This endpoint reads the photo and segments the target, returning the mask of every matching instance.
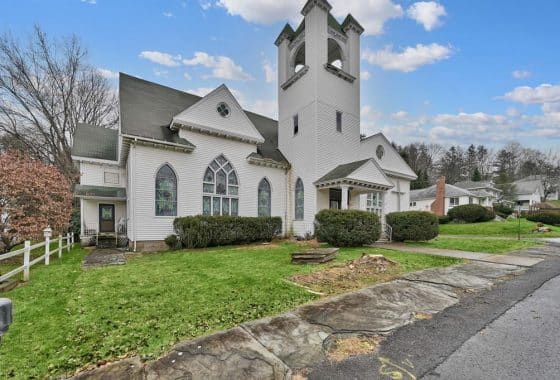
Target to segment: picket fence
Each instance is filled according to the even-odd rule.
[[[0,262],[7,259],[18,256],[23,255],[23,265],[14,269],[7,273],[0,276],[0,283],[22,272],[23,272],[23,281],[29,281],[30,273],[30,268],[34,265],[39,263],[44,260],[44,265],[49,265],[50,261],[50,256],[57,252],[60,259],[65,248],[69,253],[74,245],[74,234],[69,233],[65,236],[59,235],[58,240],[58,247],[52,247],[53,249],[51,252],[51,238],[46,236],[43,242],[32,245],[30,241],[25,241],[22,249],[10,252],[0,255]],[[31,260],[31,252],[44,247],[44,250],[42,255]],[[66,241],[66,245],[62,244]]]

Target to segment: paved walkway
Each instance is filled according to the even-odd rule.
[[[473,252],[457,250],[439,249],[427,247],[417,247],[404,244],[392,243],[388,244],[374,244],[375,247],[384,249],[439,256],[451,257],[483,262],[503,264],[514,265],[526,267],[530,267],[544,260],[542,258],[528,257],[515,255],[501,255],[477,252]]]
[[[170,353],[155,361],[143,364],[138,358],[129,359],[79,375],[76,379],[102,379],[123,378],[146,379],[214,379],[218,378],[245,379],[290,379],[297,374],[305,374],[307,370],[320,364],[330,362],[330,355],[338,340],[359,336],[385,336],[418,319],[438,313],[458,303],[466,294],[492,288],[497,283],[526,272],[526,267],[481,261],[475,261],[455,266],[429,269],[408,274],[397,280],[372,286],[361,290],[305,305],[288,313],[256,321],[246,323],[226,331],[178,344]],[[544,246],[531,248],[534,255],[560,254],[560,250],[545,251],[551,247]]]
[[[93,268],[106,266],[113,265],[122,265],[126,264],[126,260],[124,251],[117,249],[95,249],[85,257],[82,264],[82,267],[87,268]]]

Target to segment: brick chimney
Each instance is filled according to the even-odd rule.
[[[435,215],[440,216],[445,216],[445,182],[446,178],[442,176],[443,177],[439,177],[436,183],[436,197],[435,201],[431,205],[431,210]]]

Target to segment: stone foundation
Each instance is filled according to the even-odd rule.
[[[169,249],[163,240],[157,240],[153,241],[136,241],[136,251],[141,252],[153,252],[164,251]],[[133,250],[135,245],[133,241],[130,241],[129,246],[129,250]]]

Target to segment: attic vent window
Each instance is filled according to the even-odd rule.
[[[230,113],[230,109],[228,105],[225,103],[219,103],[217,107],[217,111],[221,116],[225,118],[229,117]]]
[[[379,160],[382,160],[384,156],[385,152],[384,147],[382,145],[378,145],[376,151],[376,155]]]

